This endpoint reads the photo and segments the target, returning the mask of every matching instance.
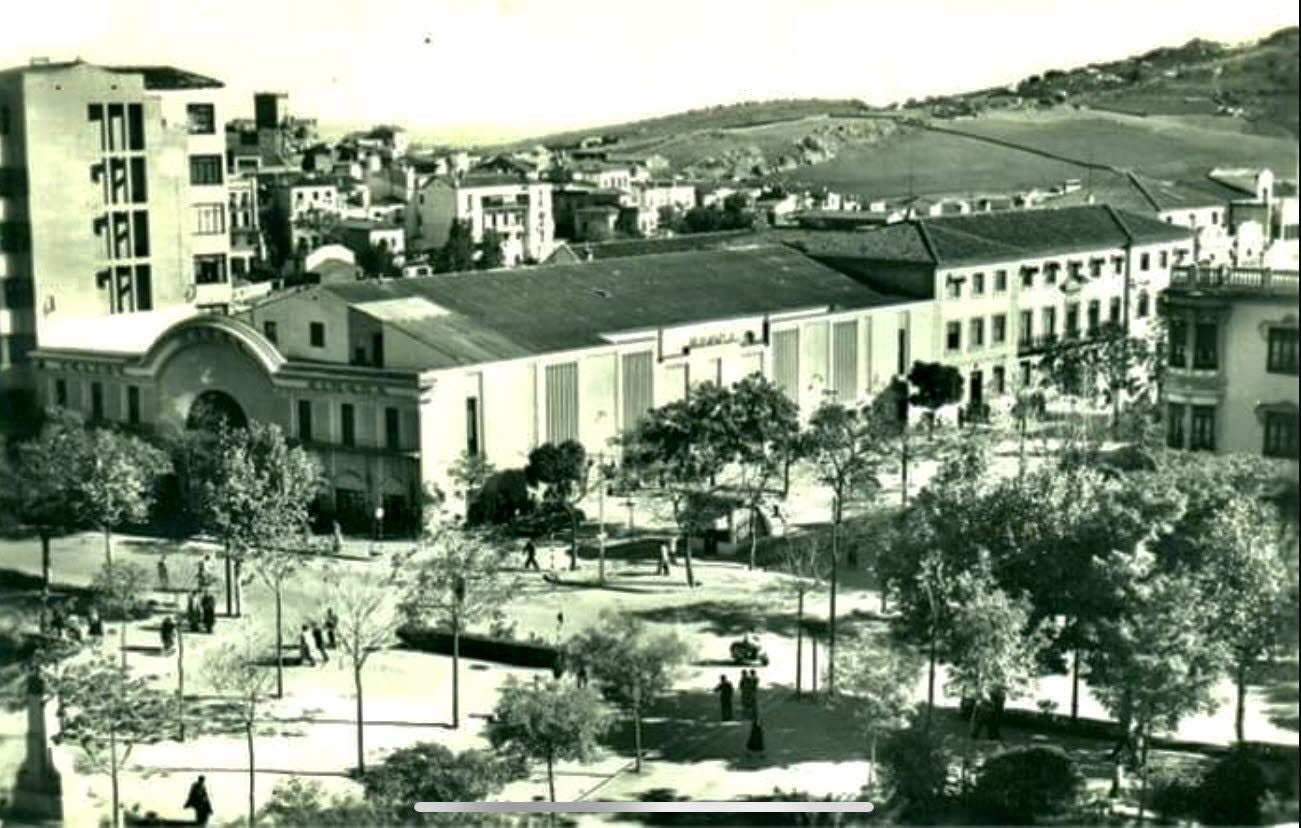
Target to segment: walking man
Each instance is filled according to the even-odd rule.
[[[320,624],[312,624],[312,635],[316,650],[320,655],[323,663],[328,663],[329,657],[325,645],[325,637]]]
[[[166,553],[159,557],[157,564],[157,573],[160,591],[165,592],[170,592],[170,581]]]
[[[176,629],[176,624],[171,615],[166,615],[163,620],[160,627],[160,636],[164,654],[169,655],[172,653],[175,641]]]
[[[733,720],[734,716],[733,705],[734,688],[725,674],[720,677],[720,681],[713,691],[719,694],[720,702],[720,720],[725,722]]]
[[[759,703],[758,694],[760,682],[755,669],[750,669],[749,674],[750,690],[752,713],[752,717],[757,719],[758,715]]]
[[[183,808],[193,810],[195,814],[195,825],[206,825],[213,812],[213,808],[206,788],[204,775],[200,775],[190,788]]]
[[[89,612],[87,629],[88,635],[97,640],[103,639],[104,633],[104,624],[97,608],[92,606]]]
[[[326,613],[325,624],[326,640],[329,648],[333,649],[337,648],[337,639],[338,617],[333,608],[328,608]]]
[[[216,600],[214,595],[210,592],[204,591],[201,597],[201,608],[203,628],[205,632],[211,634],[215,628],[216,610]]]
[[[755,694],[748,670],[743,669],[739,682],[739,687],[741,698],[741,703],[743,715],[748,719],[754,719],[756,715]]]
[[[187,594],[187,604],[186,613],[187,619],[191,632],[199,632],[201,625],[201,612],[199,602],[199,594],[197,589]]]
[[[524,564],[524,569],[541,570],[536,555],[536,546],[531,538],[525,542],[524,550],[526,557]]]
[[[316,662],[312,652],[312,647],[311,632],[308,625],[304,623],[301,628],[299,638],[299,655],[300,665],[316,666]]]
[[[667,576],[671,574],[670,567],[670,554],[668,542],[662,542],[659,547],[659,556],[656,575],[660,575]]]

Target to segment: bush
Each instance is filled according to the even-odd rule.
[[[472,500],[467,511],[467,523],[472,526],[506,524],[532,511],[534,503],[522,469],[508,469],[489,476]]]
[[[1264,769],[1258,761],[1241,750],[1231,753],[1211,767],[1203,778],[1200,787],[1200,818],[1204,823],[1216,825],[1245,825],[1260,824],[1263,800],[1269,783]]]
[[[1071,810],[1077,801],[1083,782],[1073,760],[1061,749],[1054,746],[1035,745],[1006,750],[987,759],[979,771],[971,797],[972,804],[981,815],[991,821],[1009,824],[1033,824],[1037,818],[1059,814]]]
[[[881,744],[878,757],[881,764],[881,777],[892,798],[908,802],[907,814],[913,818],[922,817],[934,811],[944,800],[947,791],[948,771],[952,759],[941,737],[929,732],[917,725],[890,734]]]
[[[1201,770],[1195,766],[1185,764],[1176,766],[1163,768],[1153,775],[1150,781],[1150,807],[1159,814],[1170,819],[1190,819],[1198,816],[1201,805]]]
[[[145,597],[150,587],[150,574],[144,566],[129,562],[116,562],[111,566],[105,565],[94,577],[90,585],[90,591],[103,619],[107,621],[124,620],[135,620],[148,617],[151,611],[150,603]]]
[[[475,659],[516,666],[551,670],[558,657],[558,651],[553,647],[541,644],[499,639],[484,636],[461,633],[460,638],[460,657]],[[451,632],[435,628],[416,625],[406,625],[398,629],[397,636],[403,645],[412,649],[444,655],[452,654],[453,640]]]
[[[525,769],[518,761],[500,758],[486,751],[470,750],[454,753],[443,745],[432,743],[420,743],[394,752],[377,767],[367,772],[362,778],[366,800],[400,820],[410,812],[411,804],[418,801],[457,802],[481,801],[513,779],[520,777]]]

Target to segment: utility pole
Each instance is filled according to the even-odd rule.
[[[598,490],[598,536],[599,582],[603,587],[606,581],[605,552],[606,533],[605,528],[605,494],[606,482],[604,458],[604,454],[600,452],[597,456]]]

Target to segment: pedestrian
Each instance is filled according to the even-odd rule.
[[[752,753],[763,753],[765,750],[763,728],[757,716],[752,719],[751,729],[746,746],[748,751]]]
[[[206,825],[213,812],[213,808],[207,791],[204,776],[200,775],[190,788],[183,808],[193,810],[195,814],[195,825]]]
[[[756,669],[751,669],[749,672],[751,702],[752,710],[752,716],[757,718],[758,714],[759,704],[758,694],[760,683]]]
[[[187,600],[186,615],[189,627],[191,632],[198,632],[201,627],[201,613],[198,590],[193,590],[187,596]]]
[[[342,552],[343,542],[343,537],[341,527],[337,519],[332,521],[332,546],[334,554],[338,555]]]
[[[734,688],[725,674],[720,677],[720,681],[713,691],[719,694],[720,702],[720,721],[731,721],[734,717],[733,704]]]
[[[66,627],[66,617],[63,607],[59,604],[55,604],[51,611],[49,628],[52,635],[57,638],[63,638]]]
[[[753,688],[748,671],[743,669],[738,683],[741,697],[741,704],[744,717],[748,719],[754,719],[756,714],[754,688]]]
[[[174,646],[176,633],[176,624],[172,617],[169,615],[164,617],[160,627],[160,635],[164,654],[171,654]]]
[[[537,550],[532,538],[526,540],[524,548],[525,556],[524,569],[541,570],[536,556]]]
[[[198,564],[196,574],[196,585],[199,590],[203,590],[207,587],[210,577],[209,569],[211,561],[211,553],[205,553]]]
[[[325,623],[326,638],[329,649],[337,649],[337,639],[338,617],[333,608],[328,608],[326,612]]]
[[[104,626],[103,621],[96,607],[92,607],[89,611],[88,618],[87,632],[92,637],[98,640],[103,638],[104,632]]]
[[[308,625],[304,623],[301,628],[299,636],[299,657],[300,665],[316,666],[316,662],[312,652],[312,646],[311,633]]]
[[[160,592],[170,592],[170,581],[166,554],[164,553],[159,559],[157,563],[157,572]]]
[[[578,688],[584,688],[588,686],[589,677],[585,663],[580,661],[575,675]]]
[[[325,645],[325,637],[320,625],[314,623],[311,630],[316,651],[320,654],[323,663],[328,663],[329,657]]]
[[[210,592],[204,591],[201,597],[201,608],[203,628],[205,632],[211,634],[215,628],[216,610],[216,600],[214,595]]]
[[[671,575],[670,564],[670,550],[668,542],[662,542],[659,547],[659,557],[656,574],[666,576]]]

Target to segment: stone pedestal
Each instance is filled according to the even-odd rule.
[[[33,673],[27,681],[27,720],[26,755],[18,773],[13,795],[12,812],[28,818],[61,821],[63,817],[62,779],[53,759],[49,737],[52,730],[44,683],[38,674]]]

